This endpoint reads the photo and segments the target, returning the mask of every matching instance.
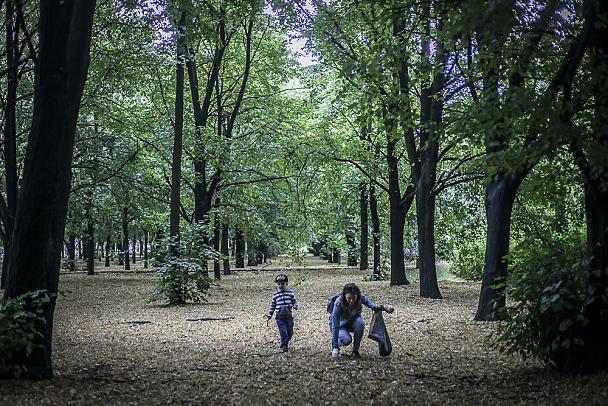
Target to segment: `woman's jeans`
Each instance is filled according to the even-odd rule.
[[[277,316],[276,321],[279,331],[281,339],[281,348],[287,348],[289,342],[293,335],[293,330],[294,320],[292,316],[285,317]]]
[[[349,323],[339,328],[339,334],[338,343],[340,347],[349,345],[351,343],[352,339],[350,332],[354,333],[353,351],[359,351],[360,345],[363,337],[364,329],[364,320],[360,317],[358,317]],[[330,328],[331,326],[331,319],[330,321]]]

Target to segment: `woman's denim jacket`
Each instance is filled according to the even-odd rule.
[[[352,310],[342,306],[341,302],[342,296],[341,296],[336,299],[330,319],[330,327],[332,334],[332,348],[338,348],[338,343],[339,329],[348,325],[355,321],[355,320],[361,316],[363,305],[374,310],[378,309],[380,306],[376,304],[366,296],[362,295],[360,300]]]

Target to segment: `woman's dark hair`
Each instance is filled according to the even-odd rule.
[[[358,304],[361,300],[361,292],[358,286],[353,283],[347,283],[344,287],[341,296],[341,303],[343,307],[347,307],[348,303],[345,296],[350,293],[356,295],[357,301],[356,299],[356,304]]]

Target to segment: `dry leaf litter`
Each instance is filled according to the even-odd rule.
[[[422,299],[416,282],[406,287],[390,286],[388,281],[362,282],[366,272],[350,268],[323,267],[311,265],[302,269],[288,269],[290,285],[301,305],[295,316],[294,336],[287,354],[279,353],[279,334],[273,319],[268,326],[263,317],[274,289],[273,276],[284,269],[249,270],[222,277],[220,285],[213,288],[208,303],[169,307],[148,301],[156,280],[153,273],[131,272],[101,272],[91,277],[81,273],[61,275],[59,297],[55,314],[54,343],[54,379],[38,381],[0,381],[0,405],[258,405],[389,405],[500,404],[607,405],[608,401],[608,373],[586,376],[562,376],[534,361],[502,355],[492,347],[490,336],[496,324],[472,321],[480,289],[478,283],[450,281],[439,282],[444,300]],[[380,304],[394,304],[396,311],[385,317],[394,352],[387,358],[379,357],[377,343],[363,338],[360,361],[351,359],[349,349],[344,350],[337,361],[330,358],[330,339],[326,300],[346,283],[356,282],[365,294]],[[369,326],[371,311],[364,309],[364,319]]]

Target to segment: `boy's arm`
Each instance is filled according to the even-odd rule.
[[[271,318],[275,310],[276,306],[276,298],[274,294],[273,294],[271,302],[266,315],[269,318]]]
[[[295,296],[292,291],[292,307],[297,310],[299,306],[299,302],[296,300]]]

